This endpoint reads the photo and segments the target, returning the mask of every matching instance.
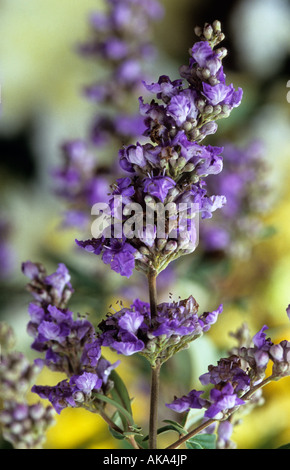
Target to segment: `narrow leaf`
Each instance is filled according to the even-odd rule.
[[[123,381],[119,375],[114,369],[110,374],[110,378],[113,382],[114,383],[114,387],[111,392],[111,394],[116,401],[119,401],[122,406],[132,415],[131,402],[127,389]]]
[[[290,449],[290,443],[288,443],[283,445],[279,447],[277,448],[279,449]]]
[[[186,444],[187,449],[215,449],[216,447],[216,435],[212,434],[200,434],[196,436],[195,436],[187,441]]]
[[[94,393],[94,396],[98,399],[107,403],[113,406],[119,410],[120,414],[124,416],[126,419],[129,425],[134,426],[135,426],[132,415],[121,405],[116,401],[108,397],[98,393]]]
[[[158,435],[166,432],[173,431],[177,432],[179,434],[186,434],[186,431],[179,426],[176,426],[177,423],[173,422],[175,424],[169,424],[158,429],[157,432]],[[147,437],[144,437],[143,441],[147,441],[149,439],[149,435],[145,436]]]
[[[173,427],[171,428],[175,430],[180,434],[187,434],[187,432],[183,427],[183,426],[173,420],[164,420],[164,422],[169,424]]]

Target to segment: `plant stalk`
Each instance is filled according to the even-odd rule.
[[[158,408],[159,386],[159,380],[161,364],[158,362],[151,368],[151,383],[150,406],[149,435],[149,449],[157,449],[157,439],[158,417]],[[150,303],[151,323],[157,315],[157,290],[156,283],[157,275],[156,270],[150,269],[148,275],[148,282]]]
[[[154,269],[150,269],[148,275],[149,298],[150,300],[151,322],[157,315],[157,289],[156,285],[157,275],[156,271]]]
[[[159,380],[161,364],[159,363],[154,367],[152,367],[151,384],[150,408],[149,434],[149,449],[157,449],[157,440],[158,418],[158,409],[159,387]]]

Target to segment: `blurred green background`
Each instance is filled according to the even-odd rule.
[[[1,219],[8,225],[3,232],[1,243],[5,244],[8,259],[1,259],[0,303],[2,320],[6,320],[14,328],[17,338],[17,349],[24,351],[32,360],[35,356],[30,349],[30,339],[26,333],[27,309],[30,298],[25,290],[26,280],[20,270],[21,262],[28,260],[43,262],[51,273],[59,262],[65,262],[71,270],[75,293],[70,305],[75,312],[88,312],[96,323],[107,311],[109,305],[122,297],[125,303],[138,296],[147,299],[146,282],[139,274],[129,281],[110,271],[98,258],[77,252],[73,240],[81,234],[74,230],[64,231],[60,229],[61,213],[65,206],[53,193],[52,168],[60,163],[60,143],[66,139],[85,136],[89,122],[97,108],[83,98],[80,87],[93,81],[98,65],[82,59],[75,52],[76,44],[87,37],[89,30],[87,19],[89,12],[102,7],[102,0],[83,0],[79,2],[68,0],[0,0],[0,81],[1,85],[0,162]],[[290,167],[290,104],[287,100],[287,83],[290,78],[290,4],[285,0],[248,0],[215,2],[211,0],[163,0],[165,18],[154,26],[154,40],[159,54],[154,81],[162,74],[168,74],[173,79],[178,78],[178,67],[188,62],[188,49],[195,42],[194,27],[218,19],[222,22],[228,56],[223,62],[229,82],[244,89],[242,105],[233,112],[230,118],[220,122],[217,137],[209,136],[207,143],[226,140],[236,144],[245,144],[257,137],[265,143],[265,159],[269,168],[268,181],[271,187],[271,208],[263,217],[263,222],[275,229],[270,237],[254,242],[249,258],[233,259],[226,266],[215,259],[206,264],[194,264],[194,257],[199,255],[199,251],[177,262],[172,284],[160,287],[159,300],[168,300],[169,290],[176,297],[184,298],[192,294],[200,305],[200,311],[211,310],[224,302],[224,312],[208,335],[168,363],[163,372],[160,420],[166,415],[165,401],[198,386],[198,376],[228,348],[234,345],[228,333],[236,330],[245,320],[250,326],[253,334],[265,324],[269,325],[269,334],[273,340],[290,339],[290,326],[285,311],[290,301],[290,190],[288,178]],[[233,439],[240,448],[275,448],[290,441],[290,379],[287,378],[265,389],[266,403],[248,416],[234,432]],[[84,411],[67,409],[57,419],[56,425],[49,431],[46,448],[103,448],[112,449],[122,444],[112,439],[106,427],[99,418]],[[122,362],[120,372],[134,400],[135,422],[147,427],[148,367],[141,359],[131,358]],[[59,378],[44,370],[38,383],[55,384]],[[165,443],[172,442],[173,436],[166,436]],[[116,359],[113,353],[107,352],[108,359]]]

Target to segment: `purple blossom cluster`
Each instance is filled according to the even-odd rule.
[[[14,330],[6,322],[0,322],[0,329],[1,358],[0,363],[0,398],[1,402],[0,419],[1,428],[4,439],[18,449],[28,449],[41,448],[45,440],[46,431],[54,422],[53,418],[54,414],[52,407],[46,407],[39,402],[29,406],[26,396],[31,386],[36,380],[41,368],[36,364],[30,363],[26,356],[22,353],[14,350],[16,340]]]
[[[47,276],[46,271],[42,265],[28,261],[22,267],[24,273],[30,280],[28,287],[33,296],[35,301],[29,304],[28,310],[30,318],[27,328],[28,333],[33,337],[32,349],[44,355],[44,359],[40,358],[35,360],[35,364],[42,367],[46,366],[52,370],[61,372],[67,375],[66,379],[54,386],[33,386],[32,391],[49,400],[59,414],[65,406],[79,406],[88,407],[94,402],[93,391],[97,391],[104,394],[108,392],[112,385],[109,379],[110,373],[119,363],[111,364],[105,359],[101,357],[101,344],[91,323],[85,317],[78,315],[76,319],[71,311],[66,308],[66,304],[72,292],[69,272],[64,264],[60,264],[55,273]]]
[[[128,108],[128,103],[124,104],[128,99],[129,94],[140,88],[141,81],[144,77],[144,64],[153,59],[156,53],[151,41],[152,31],[152,23],[162,18],[163,14],[163,8],[157,0],[107,0],[107,9],[103,12],[93,12],[90,17],[90,23],[92,30],[92,37],[80,47],[81,54],[103,61],[108,71],[107,75],[103,80],[85,88],[85,92],[90,100],[109,104],[122,105],[124,109]],[[128,137],[128,129],[133,129],[140,124],[140,119],[134,122],[134,116],[125,114],[118,117],[115,122],[108,114],[107,121],[102,121],[104,126],[92,127],[97,132],[92,134],[97,143],[103,138],[102,132],[110,132],[110,127],[116,128],[120,131],[124,130]],[[127,119],[127,131],[123,119]]]
[[[1,350],[0,375],[0,396],[3,401],[21,401],[31,385],[36,379],[42,368],[37,364],[31,364],[23,353],[16,351],[9,351]]]
[[[132,214],[125,212],[125,203],[138,204],[147,208],[150,203],[155,209],[157,204],[174,204],[176,208],[184,204],[197,206],[196,213],[201,213],[202,218],[211,218],[214,211],[226,203],[225,195],[216,195],[208,196],[205,178],[209,175],[215,175],[221,172],[223,167],[222,148],[199,144],[204,137],[215,132],[217,128],[216,122],[218,118],[227,117],[232,109],[240,104],[243,90],[235,91],[233,85],[226,85],[222,64],[222,60],[225,55],[225,49],[213,49],[223,38],[219,22],[214,22],[210,35],[201,36],[201,40],[192,47],[189,66],[182,68],[181,78],[173,81],[167,76],[161,76],[156,84],[145,85],[148,91],[156,94],[156,99],[146,105],[140,97],[140,111],[146,126],[144,134],[151,142],[131,144],[123,147],[119,153],[120,167],[130,175],[119,179],[112,187],[112,195],[109,202],[111,220],[118,211],[120,223],[119,242],[116,244],[116,236],[112,235],[77,242],[81,247],[96,254],[102,254],[103,260],[107,249],[111,251],[113,261],[121,256],[121,252],[129,258],[128,269],[121,269],[118,263],[110,263],[112,268],[123,276],[131,277],[134,266],[147,274],[149,267],[158,273],[166,267],[170,261],[193,251],[197,245],[197,234],[191,229],[193,225],[190,221],[182,234],[178,231],[172,238],[172,220],[167,219],[166,230],[162,239],[156,236],[156,221],[149,227],[129,239],[122,229]],[[122,201],[119,205],[115,203],[115,195],[122,196]],[[128,253],[128,244],[134,249]],[[175,223],[179,219],[176,212]],[[113,253],[118,245],[118,253]]]
[[[29,405],[23,402],[7,401],[4,408],[0,413],[0,422],[3,429],[2,433],[4,439],[12,444],[15,449],[41,449],[46,439],[46,433],[49,427],[54,424],[54,413],[52,407],[45,407],[40,403]]]
[[[60,308],[65,307],[74,291],[70,282],[70,275],[66,266],[62,263],[60,263],[55,273],[48,275],[44,266],[40,263],[34,263],[30,261],[27,261],[22,264],[22,272],[29,279],[29,283],[27,285],[27,289],[31,294],[36,302],[31,305],[38,306],[44,306],[53,305]]]
[[[246,254],[250,249],[253,243],[262,233],[262,226],[261,216],[269,207],[268,188],[264,158],[264,145],[259,141],[254,141],[245,147],[238,147],[232,144],[225,144],[223,152],[224,160],[223,172],[215,177],[209,176],[208,181],[208,191],[213,194],[217,192],[225,195],[227,203],[210,222],[202,226],[200,232],[200,241],[205,252],[220,251],[236,256]]]
[[[191,295],[188,299],[162,303],[157,306],[157,315],[151,319],[150,304],[137,299],[133,303],[130,308],[123,308],[115,313],[106,317],[99,325],[101,333],[99,337],[102,345],[108,347],[117,352],[126,356],[138,353],[147,357],[151,364],[155,365],[157,361],[162,363],[169,359],[172,355],[188,346],[190,342],[198,338],[214,324],[222,310],[221,304],[216,311],[204,313],[198,317],[198,305],[195,299]]]
[[[64,212],[62,225],[65,227],[75,226],[81,229],[86,229],[90,219],[88,208],[91,208],[95,203],[107,200],[110,189],[109,184],[109,179],[110,173],[107,168],[102,168],[101,165],[97,165],[95,156],[88,143],[81,139],[77,139],[62,144],[62,150],[63,162],[61,167],[55,169],[53,173],[56,183],[55,192],[59,197],[67,202],[68,207]]]
[[[98,111],[91,123],[87,138],[72,140],[64,143],[61,148],[62,158],[62,164],[53,173],[56,194],[62,198],[69,205],[63,216],[63,223],[65,227],[74,226],[82,229],[87,228],[90,221],[90,210],[95,203],[107,200],[107,195],[110,190],[109,182],[113,180],[116,170],[114,164],[109,157],[121,146],[142,135],[145,130],[144,119],[136,110],[136,102],[139,95],[145,71],[145,64],[153,60],[155,56],[155,49],[151,43],[152,29],[152,23],[162,17],[163,9],[157,0],[106,0],[106,11],[92,13],[89,20],[91,29],[91,38],[79,47],[79,52],[82,56],[99,62],[106,74],[94,84],[85,87],[84,94],[89,101],[98,105]]]
[[[250,339],[247,325],[243,325],[241,329],[233,336],[241,343],[230,352],[229,356],[219,360],[216,365],[210,365],[207,372],[201,375],[199,379],[202,385],[211,387],[208,397],[206,391],[200,391],[194,390],[165,406],[179,413],[187,412],[192,408],[200,409],[205,408],[204,421],[211,419],[217,420],[218,434],[218,444],[220,448],[235,446],[230,439],[233,428],[233,421],[228,418],[241,407],[246,409],[263,403],[260,387],[269,380],[277,380],[290,374],[290,343],[284,340],[275,345],[265,332],[269,328],[265,325]],[[272,373],[266,377],[266,371],[272,362]],[[290,319],[290,305],[286,310]]]

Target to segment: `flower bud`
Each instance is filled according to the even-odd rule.
[[[211,25],[207,24],[207,26],[206,24],[203,30],[203,34],[205,38],[205,39],[210,40],[212,38],[213,32],[213,27]]]
[[[219,20],[215,20],[212,25],[214,33],[215,32],[221,32],[221,22]]]
[[[274,361],[282,361],[283,359],[284,352],[282,346],[279,344],[276,344],[272,345],[269,351],[270,354]]]
[[[196,35],[196,36],[200,37],[201,36],[203,32],[201,27],[200,26],[196,26],[194,29],[194,31]],[[191,53],[191,48],[190,51]]]
[[[164,249],[164,253],[167,254],[168,254],[176,250],[177,248],[177,242],[172,240],[173,241],[169,241],[166,245]]]

